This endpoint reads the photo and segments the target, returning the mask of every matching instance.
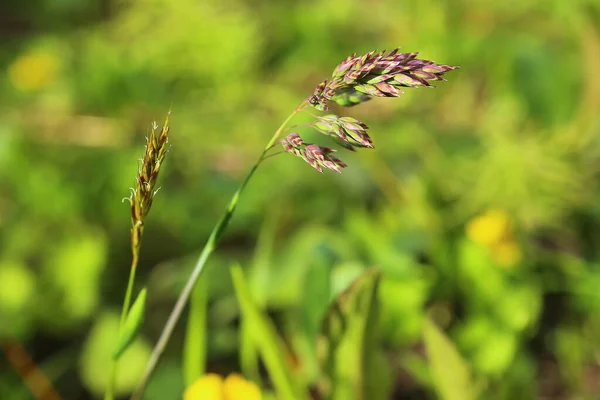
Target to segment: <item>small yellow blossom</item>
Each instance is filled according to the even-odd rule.
[[[203,376],[194,382],[184,393],[184,400],[261,400],[261,394],[260,389],[253,383],[244,379],[241,375],[235,374],[230,374],[225,380],[219,375],[211,373]]]
[[[55,80],[58,69],[58,61],[55,56],[48,52],[34,51],[19,57],[9,66],[8,71],[9,80],[15,88],[22,92],[26,92],[38,90],[46,86],[50,83]]]
[[[510,219],[506,212],[499,210],[491,210],[471,220],[468,224],[466,229],[466,233],[469,238],[474,241],[484,245],[489,246],[499,242],[507,235],[510,233]]]
[[[495,244],[491,249],[492,255],[497,263],[503,266],[508,267],[512,266],[520,261],[521,257],[521,250],[519,245],[515,241],[511,239],[512,240],[506,240]]]
[[[245,380],[241,375],[235,374],[230,374],[225,380],[223,385],[224,399],[229,400],[260,400],[261,396],[260,389],[253,382]]]
[[[474,218],[467,224],[466,231],[467,237],[485,247],[490,253],[495,262],[501,266],[506,267],[511,267],[518,263],[521,259],[521,249],[517,241],[514,241],[510,218],[508,214],[501,210],[489,210],[483,214]]]
[[[198,379],[191,385],[187,389],[184,394],[184,400],[198,400],[202,399],[207,400],[221,400],[223,397],[222,393],[223,391],[223,380],[220,375],[210,373],[212,374],[207,374]]]

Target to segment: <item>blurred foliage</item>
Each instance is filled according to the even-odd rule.
[[[117,346],[119,341],[118,328],[118,314],[106,312],[97,316],[95,323],[89,332],[85,343],[82,349],[79,362],[81,379],[97,398],[103,395],[109,376],[107,367],[113,357],[114,350]],[[132,391],[140,378],[150,353],[149,343],[139,340],[132,343],[120,358],[120,366],[116,389],[117,393],[123,395]]]
[[[118,390],[123,395],[131,390],[204,241],[246,171],[280,122],[346,55],[399,46],[435,61],[462,66],[435,90],[409,90],[400,100],[375,100],[355,108],[334,110],[368,123],[377,149],[343,155],[350,167],[341,175],[319,174],[293,157],[270,158],[251,181],[228,231],[207,272],[207,371],[224,376],[241,371],[270,394],[277,386],[241,313],[228,269],[232,262],[240,262],[257,315],[270,319],[289,352],[292,378],[315,393],[333,393],[322,356],[328,339],[323,324],[342,292],[373,266],[382,274],[368,299],[379,308],[374,321],[362,296],[357,316],[345,316],[359,333],[367,317],[378,331],[367,340],[353,337],[349,349],[367,346],[372,370],[349,362],[332,371],[367,381],[374,398],[450,398],[464,385],[484,399],[596,399],[600,394],[600,246],[600,135],[600,4],[595,0],[531,0],[492,2],[477,0],[326,0],[294,1],[38,0],[2,2],[0,11],[0,337],[20,341],[66,400],[100,397],[106,383],[130,261],[128,206],[120,201],[135,183],[136,163],[151,122],[172,108],[171,149],[159,182],[162,186],[146,225],[136,290],[148,287],[147,311],[141,337],[123,355]],[[181,398],[184,388],[182,359],[185,328],[181,323],[148,390],[148,399]],[[0,357],[0,398],[29,399],[31,394],[9,361]]]
[[[475,385],[472,381],[471,374],[468,366],[455,347],[449,339],[431,322],[426,322],[424,328],[424,340],[430,362],[432,381],[441,398],[446,399],[466,400],[477,398]]]

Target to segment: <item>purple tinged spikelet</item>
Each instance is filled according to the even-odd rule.
[[[315,144],[306,144],[303,140],[297,133],[292,132],[283,139],[282,138],[281,143],[285,151],[300,157],[314,168],[320,172],[325,168],[336,172],[341,173],[341,169],[346,167],[347,165],[337,158],[331,155],[333,153],[337,151],[333,149],[319,146]]]
[[[324,80],[316,87],[312,95],[308,97],[308,103],[312,105],[315,108],[320,111],[329,111],[325,101],[323,101],[323,92],[328,82],[327,80]]]
[[[351,70],[346,73],[343,77],[343,82],[348,85],[352,85],[357,79],[361,74],[361,70],[355,69],[356,70]]]
[[[293,132],[286,136],[286,138],[281,140],[282,146],[284,147],[285,151],[291,153],[295,155],[300,155],[300,150],[304,145],[304,141],[297,133]]]
[[[319,146],[315,144],[307,144],[304,150],[304,159],[308,161],[314,168],[321,172],[323,167],[336,172],[341,173],[341,168],[344,168],[348,165],[344,164],[340,159],[330,155],[337,150]]]
[[[317,121],[312,125],[319,131],[326,134],[337,131],[337,119],[338,119],[336,115],[330,114],[332,115],[321,116],[323,117],[317,117]]]
[[[350,150],[354,151],[353,147],[374,148],[373,143],[367,132],[368,126],[355,118],[349,117],[340,117],[332,114],[320,117],[317,117],[317,121],[312,126],[320,132],[333,138],[337,143]]]
[[[293,132],[294,133],[290,133],[287,137],[287,140],[290,145],[295,148],[297,148],[305,144],[303,140],[297,133]]]
[[[330,79],[322,81],[305,101],[319,111],[328,111],[327,101],[332,101],[344,107],[350,107],[367,101],[376,97],[400,97],[403,93],[402,87],[433,87],[431,82],[445,81],[443,74],[460,67],[440,64],[429,60],[419,59],[417,52],[401,53],[398,47],[390,51],[372,51],[363,55],[352,54],[341,62],[334,70]],[[373,143],[367,132],[368,126],[360,121],[350,117],[340,117],[332,115],[318,116],[312,126],[320,132],[328,136],[343,147],[352,151],[356,148],[374,148]],[[333,155],[335,150],[313,144],[306,144],[297,133],[290,133],[281,143],[285,151],[300,157],[320,172],[325,168],[339,173],[346,165]]]
[[[404,93],[399,87],[408,87],[431,86],[431,81],[444,81],[443,74],[459,67],[440,64],[427,60],[417,58],[418,52],[402,53],[396,48],[389,52],[383,51],[372,51],[361,56],[353,54],[340,63],[334,70],[331,80],[323,82],[318,86],[313,95],[309,97],[309,104],[322,111],[327,111],[326,101],[333,101],[343,106],[351,106],[367,100],[371,97],[398,97]]]
[[[415,77],[410,74],[405,74],[403,75],[398,75],[394,77],[394,81],[398,83],[396,84],[400,86],[411,87],[416,87],[425,85],[425,86],[429,85],[426,81],[424,82],[416,77]]]
[[[339,78],[344,76],[348,70],[352,67],[354,63],[354,59],[356,56],[356,54],[352,54],[352,55],[348,57],[341,63],[337,66],[333,73],[333,77],[335,78]]]

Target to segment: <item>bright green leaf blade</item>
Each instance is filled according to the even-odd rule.
[[[252,335],[252,333],[248,322],[244,319],[241,323],[239,332],[240,336],[240,364],[243,375],[248,379],[258,384],[261,380],[259,368],[259,356],[257,347]]]
[[[319,371],[319,364],[317,352],[317,339],[321,329],[323,319],[328,309],[330,302],[331,283],[330,280],[330,267],[331,263],[326,257],[322,256],[311,263],[304,278],[303,291],[303,300],[301,304],[300,315],[300,322],[302,337],[302,351],[299,352],[307,375],[310,381],[314,381],[318,379]]]
[[[363,364],[362,369],[364,378],[362,391],[364,400],[386,400],[390,398],[393,382],[391,366],[388,362],[384,351],[380,346],[381,341],[380,316],[381,305],[378,294],[381,277],[381,270],[371,270],[369,276],[370,282],[364,286],[362,296],[367,298],[357,299],[362,302],[360,311],[359,311],[364,322],[362,340],[362,348]]]
[[[143,322],[145,313],[145,306],[147,290],[143,288],[133,304],[128,313],[122,330],[121,330],[118,344],[113,354],[113,359],[117,360],[134,340]]]
[[[260,230],[250,270],[247,275],[250,288],[256,304],[261,310],[267,302],[272,293],[274,286],[270,283],[274,275],[271,266],[274,265],[273,260],[273,253],[276,247],[275,242],[277,238],[277,224],[283,212],[281,208],[275,208],[268,211],[263,224]],[[240,365],[243,375],[248,379],[258,384],[262,381],[259,368],[259,354],[257,346],[253,339],[251,330],[249,328],[247,319],[242,319],[239,330],[239,353]]]
[[[389,398],[389,391],[391,387],[391,377],[388,364],[378,346],[379,340],[378,316],[379,308],[377,292],[381,271],[377,269],[372,269],[360,275],[346,290],[341,293],[332,307],[325,323],[329,337],[330,349],[328,364],[329,373],[332,378],[333,387],[331,395],[331,399],[338,400],[347,399],[376,400]]]
[[[294,400],[307,398],[305,391],[301,390],[298,384],[294,381],[293,374],[286,360],[291,358],[286,349],[270,320],[261,313],[257,305],[251,297],[250,291],[242,269],[238,264],[231,268],[231,273],[236,295],[240,304],[242,315],[247,323],[247,327],[258,348],[270,377],[277,392],[278,398],[286,400]]]
[[[109,376],[108,371],[113,361],[111,356],[119,341],[119,317],[116,313],[102,312],[96,318],[80,351],[78,372],[85,387],[91,392],[90,398],[99,399],[104,395],[109,384]],[[142,376],[152,349],[150,344],[139,335],[127,348],[120,357],[115,389],[115,396],[123,397],[131,393]],[[71,367],[74,361],[71,360]]]
[[[270,281],[273,279],[273,271],[270,270],[273,263],[273,253],[276,247],[275,243],[277,238],[277,225],[283,211],[283,208],[273,208],[267,212],[264,223],[262,225],[259,234],[250,271],[248,274],[248,279],[252,294],[257,304],[261,309],[272,294],[273,286]],[[261,383],[261,378],[259,368],[259,356],[257,347],[253,339],[246,320],[242,320],[239,328],[240,364],[243,375],[249,379],[256,383]]]
[[[424,330],[424,340],[430,365],[430,373],[432,382],[440,398],[444,400],[471,400],[475,399],[477,390],[472,381],[470,368],[466,361],[461,356],[455,346],[447,336],[431,321],[426,320]]]
[[[193,291],[190,303],[184,348],[183,361],[183,367],[184,381],[187,388],[197,379],[204,374],[206,358],[206,323],[208,302],[207,283],[207,279],[201,277]]]

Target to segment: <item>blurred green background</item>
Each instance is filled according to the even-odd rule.
[[[141,337],[124,356],[119,392],[125,395],[134,386],[172,306],[219,214],[277,126],[347,54],[398,47],[441,63],[462,66],[435,89],[408,89],[402,98],[375,100],[351,109],[335,110],[368,123],[376,149],[340,153],[349,166],[342,175],[316,172],[296,157],[282,156],[268,160],[250,182],[227,234],[209,265],[208,370],[224,374],[239,370],[240,320],[228,267],[239,260],[249,278],[253,295],[269,312],[286,342],[298,342],[306,311],[313,307],[310,278],[316,269],[330,273],[333,287],[371,266],[384,271],[378,294],[381,305],[381,336],[378,345],[387,360],[387,398],[434,399],[439,385],[428,373],[421,332],[429,317],[447,332],[481,386],[482,399],[597,399],[600,394],[600,157],[600,3],[596,0],[513,0],[494,2],[479,0],[247,0],[137,0],[35,0],[1,2],[0,17],[0,334],[5,351],[20,343],[65,399],[99,398],[104,390],[130,263],[128,195],[152,120],[160,123],[172,107],[171,149],[160,175],[161,190],[147,219],[136,288],[148,286],[148,310]],[[148,391],[148,399],[180,398],[183,388],[181,357],[185,323],[180,323]],[[29,399],[33,396],[4,354],[0,358],[0,399]],[[302,135],[319,141],[318,135],[300,127]]]

